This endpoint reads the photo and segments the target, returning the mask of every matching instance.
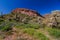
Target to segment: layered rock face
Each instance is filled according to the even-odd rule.
[[[31,16],[41,16],[38,12],[34,10],[30,10],[25,8],[17,8],[11,12],[16,13],[20,13],[25,14]]]

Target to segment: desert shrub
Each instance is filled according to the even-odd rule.
[[[25,25],[21,25],[24,26],[26,28],[32,28],[37,29],[41,26],[37,24],[23,24]]]
[[[19,28],[32,28],[36,29],[40,28],[40,25],[38,24],[17,24],[16,27]]]
[[[8,26],[2,26],[4,27],[0,27],[0,30],[5,31],[9,31],[11,28]]]
[[[41,40],[48,40],[50,39],[43,34],[39,32],[35,32],[34,35],[36,37]]]
[[[0,19],[0,22],[4,22],[4,20],[2,19]]]
[[[30,28],[39,29],[40,27],[40,25],[36,23],[32,24],[30,24]]]
[[[0,25],[3,21],[4,23],[4,19],[0,19]]]
[[[55,28],[49,28],[48,30],[49,34],[55,37],[59,38],[60,36],[60,30]]]
[[[27,34],[33,35],[34,33],[35,31],[36,33],[35,29],[31,28],[26,29],[28,28],[26,28],[24,29],[23,30],[24,33],[29,33]]]
[[[3,31],[8,31],[12,29],[12,23],[7,22],[9,23],[7,23],[5,22],[0,25],[0,30]]]
[[[27,28],[23,29],[24,34],[25,33],[29,33],[27,34],[31,35],[36,38],[40,40],[49,40],[45,35],[41,33],[36,31],[36,29],[30,28]]]

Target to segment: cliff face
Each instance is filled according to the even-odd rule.
[[[17,8],[11,12],[16,13],[20,13],[25,14],[31,16],[41,16],[37,11],[33,10],[31,10],[23,8]]]

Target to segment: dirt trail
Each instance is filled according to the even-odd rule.
[[[57,39],[49,35],[49,34],[46,30],[42,29],[40,29],[36,31],[42,32],[45,36],[46,36],[50,39],[48,40],[57,40]]]

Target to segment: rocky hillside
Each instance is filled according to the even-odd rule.
[[[24,8],[18,8],[14,9],[11,13],[6,15],[2,15],[0,16],[0,20],[4,20],[11,21],[13,20],[21,23],[36,23],[37,22],[39,24],[44,25],[52,27],[60,27],[60,11],[59,10],[53,11],[49,14],[43,15],[45,16],[40,15],[37,11]],[[47,24],[48,24],[49,25],[47,25]]]
[[[60,40],[60,28],[59,30],[60,26],[60,11],[56,10],[58,11],[53,11],[49,14],[43,15],[45,16],[40,15],[37,11],[23,8],[16,8],[18,9],[14,9],[10,14],[2,15],[0,17],[0,40]]]
[[[60,11],[58,10],[54,11],[52,11],[51,14],[47,14],[45,15],[45,19],[44,20],[46,24],[49,24],[46,26],[54,27],[56,27],[60,28]]]
[[[41,24],[44,18],[44,17],[37,12],[36,11],[23,8],[16,8],[18,9],[13,10],[10,14],[4,15],[3,14],[0,18],[0,20],[10,21],[14,21],[22,23],[34,23],[38,22],[36,23]]]

